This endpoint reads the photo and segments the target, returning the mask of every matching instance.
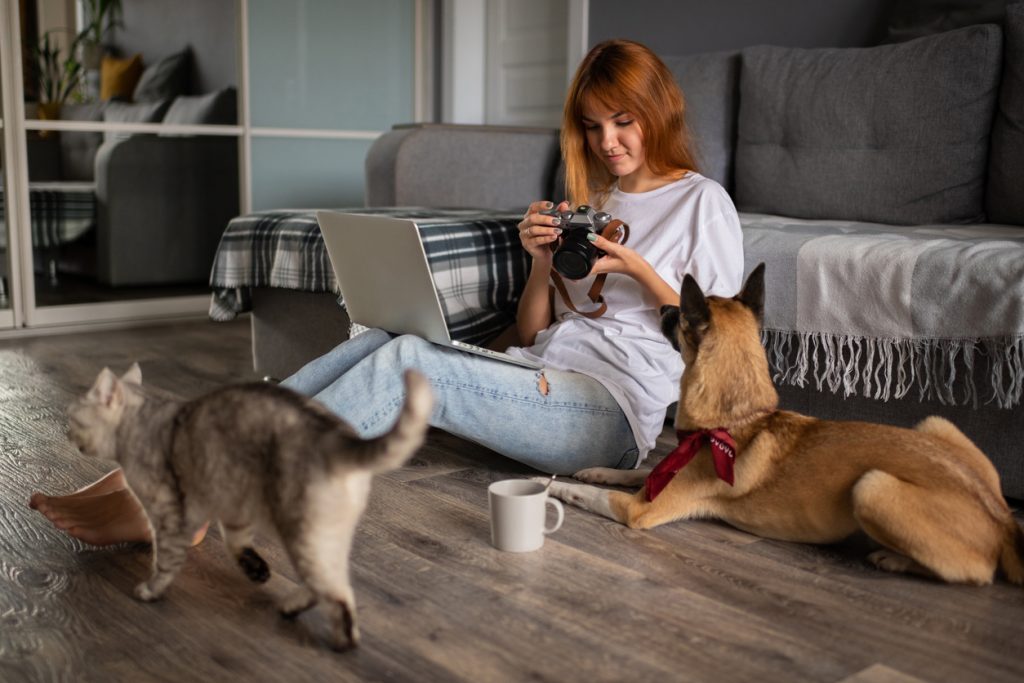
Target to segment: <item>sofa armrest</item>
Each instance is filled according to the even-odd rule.
[[[95,162],[97,205],[97,269],[100,280],[110,285],[207,282],[218,242],[227,222],[239,212],[237,139],[200,136],[165,137],[137,135],[125,139],[107,140],[98,150]]]
[[[376,140],[366,158],[366,200],[368,206],[410,206],[523,210],[533,201],[544,199],[561,200],[564,190],[555,187],[560,157],[557,129],[445,124],[416,124],[396,127]]]

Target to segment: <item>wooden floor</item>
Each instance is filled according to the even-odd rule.
[[[287,591],[293,574],[276,548],[263,553],[278,574],[266,586],[254,586],[228,561],[215,533],[192,552],[184,572],[159,604],[142,604],[131,597],[132,588],[147,573],[148,546],[91,549],[62,535],[25,505],[33,488],[62,493],[101,475],[105,468],[78,455],[64,438],[66,406],[106,364],[119,371],[138,359],[147,381],[188,396],[251,376],[247,320],[0,342],[0,681],[135,681],[252,680],[265,681],[808,681],[876,683],[1024,681],[1024,590],[1001,583],[985,588],[958,587],[877,572],[864,561],[862,540],[825,548],[766,541],[712,522],[677,523],[648,532],[632,531],[579,510],[568,509],[564,526],[537,553],[503,554],[489,546],[486,485],[496,479],[527,474],[528,470],[460,439],[435,432],[411,466],[378,480],[354,547],[353,572],[364,644],[357,652],[337,654],[325,647],[326,620],[316,611],[292,623],[277,618],[272,600]]]

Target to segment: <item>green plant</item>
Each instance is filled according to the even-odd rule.
[[[87,41],[98,45],[102,43],[108,32],[117,27],[123,27],[122,18],[122,0],[85,0],[83,4],[85,9],[86,23],[76,37],[73,44],[72,51],[81,43]]]
[[[33,51],[35,58],[40,101],[60,104],[64,103],[80,83],[83,75],[82,66],[74,55],[76,44],[72,43],[69,56],[62,60],[60,56],[60,49],[51,38],[52,30],[43,33]]]
[[[91,45],[94,52],[114,28],[123,27],[122,0],[84,0],[85,23],[69,44],[68,57],[61,59],[60,47],[51,39],[51,33],[64,29],[55,29],[43,33],[33,50],[37,74],[40,102],[63,104],[77,89],[84,77],[84,67],[77,55]]]

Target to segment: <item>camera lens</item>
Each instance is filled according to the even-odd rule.
[[[575,242],[566,242],[553,254],[553,265],[556,271],[565,277],[575,280],[582,279],[588,275],[593,266],[596,250],[589,243],[585,246]]]

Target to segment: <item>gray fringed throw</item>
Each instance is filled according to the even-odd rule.
[[[813,381],[817,389],[884,400],[913,396],[946,404],[992,404],[1008,410],[1024,399],[1024,228],[993,225],[894,226],[836,221],[811,221],[742,213],[747,270],[762,261],[768,262],[764,341],[775,381],[801,387]]]

